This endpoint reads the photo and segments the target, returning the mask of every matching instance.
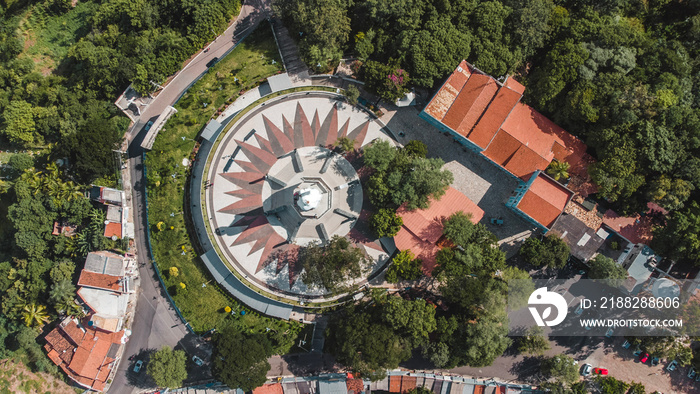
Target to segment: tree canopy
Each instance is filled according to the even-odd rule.
[[[530,237],[524,242],[519,251],[520,255],[524,257],[527,262],[535,266],[547,266],[553,268],[563,268],[567,263],[570,253],[570,248],[562,239],[555,235],[549,235],[541,240],[535,237]]]
[[[232,326],[227,326],[215,334],[213,339],[214,345],[214,352],[212,356],[212,371],[217,378],[230,387],[235,387],[247,392],[264,384],[267,379],[266,375],[270,368],[267,358],[272,355],[273,347],[269,339],[263,334],[246,334],[236,327]]]
[[[171,388],[178,388],[182,386],[182,382],[187,378],[186,363],[187,356],[183,350],[174,350],[168,346],[165,346],[160,349],[151,355],[146,370],[148,374],[155,382],[158,387]]]
[[[359,277],[366,269],[370,261],[361,249],[352,245],[345,237],[335,236],[326,244],[313,243],[299,250],[299,261],[303,264],[304,270],[302,277],[303,282],[311,287],[324,288],[333,292],[346,288],[346,281]]]
[[[623,280],[627,278],[628,275],[626,270],[622,266],[611,259],[600,254],[589,261],[590,270],[588,274],[591,279],[597,279],[613,287],[617,287],[621,285]]]

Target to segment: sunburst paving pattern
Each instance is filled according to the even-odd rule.
[[[359,161],[354,153],[344,157],[331,151],[338,138],[346,137],[354,141],[356,150],[377,138],[391,140],[368,114],[343,102],[335,94],[315,93],[283,97],[266,103],[249,112],[224,135],[213,156],[205,184],[208,215],[218,244],[231,264],[259,286],[289,296],[322,297],[325,291],[307,288],[300,279],[302,268],[296,257],[299,248],[311,242],[323,242],[335,235],[344,236],[363,249],[374,262],[373,271],[380,268],[393,250],[386,250],[371,234],[366,223],[368,214],[363,208],[363,191],[356,169]]]

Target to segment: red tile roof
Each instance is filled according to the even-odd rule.
[[[76,320],[68,318],[46,336],[46,343],[45,347],[51,360],[63,369],[70,378],[83,385],[98,390],[103,390],[110,373],[114,359],[107,355],[113,343],[120,345],[124,332],[107,333],[87,327],[79,328]]]
[[[413,376],[402,376],[401,387],[401,391],[402,393],[406,393],[411,390],[416,388],[417,378]]]
[[[484,113],[482,117],[469,135],[468,139],[483,149],[487,147],[497,132],[501,127],[511,112],[514,107],[520,100],[522,96],[522,93],[505,86],[500,88],[493,100]],[[510,78],[509,81],[515,81]]]
[[[498,89],[498,85],[493,79],[486,75],[474,73],[469,79],[449,109],[442,122],[449,127],[465,137],[468,134],[476,123],[483,112],[487,107]]]
[[[363,379],[358,378],[354,379],[351,378],[346,380],[346,385],[348,394],[355,393],[353,394],[358,394],[364,391],[364,386]]]
[[[393,375],[389,377],[389,392],[392,393],[401,393],[401,376],[397,376]]]
[[[463,61],[437,93],[426,108],[426,112],[459,134],[464,135],[472,142],[483,149],[483,154],[519,178],[528,179],[533,172],[546,169],[547,165],[554,159],[568,162],[571,166],[569,172],[585,179],[580,183],[585,185],[585,180],[588,176],[586,169],[592,158],[585,153],[587,148],[584,143],[562,129],[528,105],[519,102],[525,87],[513,79],[508,77],[502,86],[493,78],[478,71]]]
[[[450,76],[442,87],[427,106],[424,110],[436,119],[441,121],[455,100],[460,91],[464,86],[471,75],[472,69],[465,60],[460,65]]]
[[[274,383],[272,384],[266,384],[257,388],[253,389],[253,394],[283,394],[283,389],[281,384],[279,383]]]
[[[442,220],[459,211],[472,214],[472,222],[476,223],[480,221],[485,212],[462,193],[450,187],[439,201],[431,200],[429,207],[424,210],[407,211],[404,206],[396,212],[403,218],[403,226],[394,239],[398,250],[410,250],[419,258],[423,260],[423,269],[426,274],[430,274],[435,266],[435,255],[439,249],[435,244],[441,238],[443,229]]]
[[[630,217],[623,217],[611,210],[606,211],[603,218],[603,223],[611,229],[616,232],[629,241],[636,244],[639,243],[649,245],[653,238],[652,230],[654,225],[654,220],[651,214],[656,212],[664,216],[667,212],[664,209],[653,203],[648,203],[647,206],[648,207],[647,214],[643,216],[636,214]]]
[[[102,289],[114,291],[122,291],[122,286],[119,282],[121,278],[117,276],[114,276],[82,270],[78,283],[79,286],[85,286]]]
[[[533,182],[521,200],[517,207],[523,212],[539,223],[550,229],[555,221],[563,211],[573,193],[555,181],[544,175],[540,174]]]
[[[115,235],[119,238],[123,237],[122,236],[122,231],[121,233],[122,228],[121,223],[109,222],[108,222],[105,227],[104,237],[111,237]]]

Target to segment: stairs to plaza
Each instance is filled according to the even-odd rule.
[[[298,48],[295,41],[292,38],[287,28],[282,23],[279,18],[273,17],[271,22],[277,42],[287,73],[291,76],[297,76],[301,78],[308,78],[308,69],[304,62],[301,60]]]
[[[325,341],[325,331],[327,327],[328,323],[328,317],[320,317],[315,320],[316,325],[312,341],[312,348],[311,353],[315,353],[322,354]]]

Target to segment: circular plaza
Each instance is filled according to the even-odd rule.
[[[330,294],[326,289],[307,286],[303,280],[303,264],[298,259],[300,248],[326,243],[334,237],[344,237],[361,250],[372,263],[363,276],[348,284],[348,288],[366,283],[367,279],[383,267],[393,251],[393,245],[383,245],[369,231],[366,201],[361,182],[361,159],[357,153],[342,154],[334,146],[342,139],[353,141],[356,150],[378,138],[393,141],[367,112],[348,104],[341,95],[320,90],[288,94],[265,101],[250,109],[222,131],[207,159],[208,165],[203,175],[205,216],[211,229],[207,235],[230,270],[245,280],[247,285],[291,301],[321,302],[339,298],[344,294]]]

